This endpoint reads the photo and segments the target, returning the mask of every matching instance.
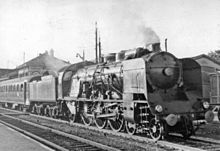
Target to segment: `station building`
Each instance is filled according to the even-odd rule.
[[[59,70],[64,67],[70,65],[70,63],[63,60],[59,59],[54,56],[54,51],[52,50],[48,51],[50,52],[46,51],[45,53],[41,54],[35,58],[32,59],[18,66],[14,69],[8,69],[0,70],[0,81],[2,80],[15,78],[33,75],[38,75],[53,74],[57,75]]]

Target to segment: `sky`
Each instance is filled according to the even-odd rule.
[[[31,59],[48,50],[53,49],[55,53],[55,57],[74,63],[81,60],[76,57],[76,53],[82,53],[84,49],[87,60],[94,59],[95,55],[95,23],[97,20],[99,33],[101,37],[102,49],[102,53],[106,54],[108,53],[145,46],[148,35],[145,29],[151,29],[157,34],[160,39],[162,51],[164,48],[164,40],[168,38],[168,51],[172,53],[179,58],[197,56],[195,55],[206,54],[211,51],[220,50],[220,0],[127,0],[6,0],[0,0],[0,68],[14,68],[22,63]]]

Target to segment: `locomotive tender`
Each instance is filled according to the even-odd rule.
[[[201,99],[197,93],[196,89],[190,89],[184,82],[189,83],[187,76],[193,68],[183,67],[184,63],[169,52],[161,51],[159,44],[153,44],[152,51],[142,48],[135,49],[132,51],[123,51],[117,54],[118,59],[116,62],[113,54],[107,56],[105,62],[97,64],[87,61],[71,65],[59,71],[59,76],[55,77],[51,75],[42,77],[36,77],[24,82],[25,88],[22,92],[24,96],[22,101],[16,103],[17,106],[28,107],[29,111],[53,117],[63,116],[67,117],[73,122],[81,120],[84,124],[89,126],[94,123],[100,129],[105,128],[108,124],[113,131],[119,132],[125,128],[129,134],[142,133],[148,133],[153,139],[157,140],[171,132],[181,133],[186,138],[192,135],[195,131],[193,120],[205,119],[208,121],[213,121],[213,114],[209,109],[209,103]],[[10,102],[5,99],[10,97],[8,89],[12,80],[0,82],[1,93],[0,100],[4,105],[12,104],[15,102]]]

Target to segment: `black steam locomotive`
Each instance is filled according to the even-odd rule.
[[[200,120],[213,121],[213,114],[209,109],[209,103],[201,98],[198,90],[188,76],[198,76],[189,74],[193,71],[193,67],[185,66],[186,63],[182,60],[178,60],[175,56],[168,52],[160,51],[160,44],[153,44],[151,50],[142,48],[126,51],[122,51],[116,55],[112,54],[107,55],[102,63],[96,64],[86,61],[74,64],[60,70],[58,78],[51,75],[43,76],[28,77],[20,79],[16,79],[0,82],[0,97],[2,105],[20,108],[28,108],[29,112],[55,117],[65,117],[74,122],[82,121],[86,125],[90,125],[94,123],[98,128],[102,129],[109,125],[113,131],[118,132],[125,129],[129,134],[142,133],[148,134],[155,140],[167,135],[171,132],[181,133],[186,138],[195,133],[195,120]]]

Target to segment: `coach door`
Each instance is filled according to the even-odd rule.
[[[27,87],[26,82],[24,82],[24,86],[23,90],[24,96],[24,104],[26,104],[26,85]]]
[[[210,104],[213,105],[220,105],[220,73],[216,72],[217,73],[210,74]]]
[[[28,86],[27,82],[24,82],[24,104],[26,105],[30,105],[29,96],[28,90]]]

